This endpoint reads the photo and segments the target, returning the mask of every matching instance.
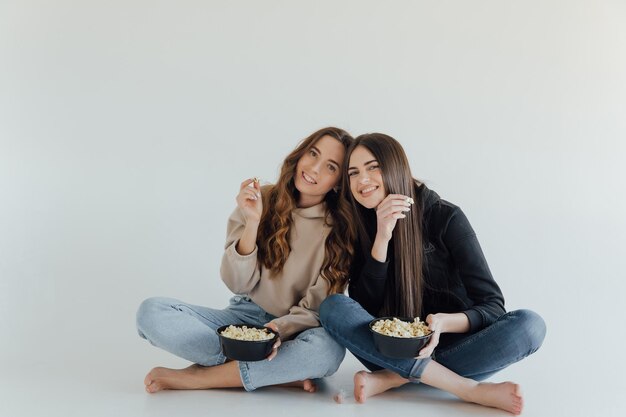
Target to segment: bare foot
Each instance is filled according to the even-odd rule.
[[[479,383],[467,393],[467,397],[462,399],[467,401],[477,403],[486,406],[498,408],[504,410],[513,414],[518,415],[522,412],[523,406],[523,400],[520,385],[510,382],[504,382],[502,383]]]
[[[146,392],[153,393],[163,390],[174,389],[203,389],[207,388],[203,383],[200,377],[203,367],[195,364],[183,369],[173,369],[161,367],[153,368],[145,377],[144,381]]]
[[[312,380],[308,379],[301,381],[296,381],[288,383],[278,385],[278,386],[287,387],[293,387],[300,388],[307,392],[312,393],[313,393],[317,391],[317,386]]]
[[[406,384],[408,380],[393,372],[388,370],[381,370],[370,373],[365,371],[358,371],[354,377],[354,398],[359,403],[364,403],[368,398],[389,390]]]

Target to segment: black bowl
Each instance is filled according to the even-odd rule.
[[[424,336],[405,338],[388,336],[377,332],[372,328],[373,324],[380,320],[393,320],[394,317],[383,317],[372,320],[369,324],[369,328],[372,333],[375,347],[382,354],[389,357],[403,359],[414,358],[418,356],[420,351],[430,340],[432,332]],[[411,322],[415,319],[400,317],[395,317],[402,321]]]
[[[274,334],[273,338],[267,340],[255,341],[247,341],[234,339],[222,336],[221,332],[226,329],[229,325],[222,326],[216,330],[219,338],[222,351],[225,356],[231,359],[241,361],[259,361],[265,359],[271,352],[274,344],[279,336],[278,333],[270,328],[258,325],[244,324],[232,324],[236,327],[241,327],[245,326],[249,328],[266,329]]]

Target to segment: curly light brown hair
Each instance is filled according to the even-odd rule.
[[[289,240],[293,221],[291,213],[296,208],[299,194],[294,182],[297,164],[301,157],[324,136],[329,136],[341,142],[347,150],[354,139],[345,131],[335,127],[326,127],[313,133],[302,141],[284,160],[278,180],[275,185],[267,186],[263,193],[263,211],[257,236],[258,258],[260,264],[275,274],[281,271],[291,251]],[[354,252],[353,246],[356,230],[351,220],[351,209],[346,200],[340,198],[341,193],[331,190],[325,195],[326,213],[325,223],[332,228],[325,242],[325,255],[320,274],[328,282],[330,294],[343,292],[347,284],[350,263]],[[341,187],[341,180],[337,185]]]

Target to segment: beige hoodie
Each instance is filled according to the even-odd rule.
[[[242,256],[235,249],[245,227],[245,219],[240,209],[236,208],[229,219],[227,227],[227,239],[221,265],[221,278],[234,294],[246,294],[258,305],[267,312],[279,318],[273,321],[277,324],[282,339],[286,339],[306,329],[319,326],[318,315],[319,306],[328,294],[328,284],[320,275],[325,253],[325,241],[331,229],[324,221],[327,204],[322,203],[308,208],[298,208],[292,211],[293,224],[289,241],[291,252],[281,272],[275,275],[269,270],[257,263],[258,247],[249,255]]]

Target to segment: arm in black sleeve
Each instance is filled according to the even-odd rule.
[[[358,302],[367,311],[375,317],[383,306],[384,299],[385,284],[387,277],[389,262],[380,262],[372,258],[370,253],[368,253],[363,256],[357,256],[353,262],[350,275],[349,296]]]
[[[475,233],[464,213],[457,206],[451,217],[444,235],[444,242],[449,249],[467,294],[474,305],[462,312],[467,315],[470,323],[470,332],[475,332],[495,322],[501,315],[505,313],[504,300],[501,290],[493,278]]]

